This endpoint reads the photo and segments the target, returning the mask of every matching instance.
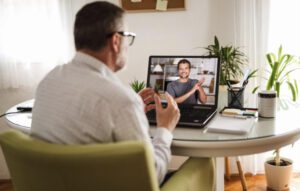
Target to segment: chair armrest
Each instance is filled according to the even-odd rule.
[[[191,158],[186,161],[174,175],[162,186],[161,191],[202,191],[200,190],[207,191],[212,191],[214,188],[214,164],[212,158]]]

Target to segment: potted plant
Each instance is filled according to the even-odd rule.
[[[245,54],[241,51],[239,47],[235,47],[231,45],[223,46],[221,46],[217,37],[215,35],[214,40],[214,44],[208,45],[205,49],[208,51],[208,55],[215,56],[219,56],[220,58],[220,75],[219,92],[220,94],[218,102],[218,110],[222,109],[223,107],[227,105],[228,101],[227,88],[227,82],[231,85],[239,83],[240,78],[243,76],[243,67],[247,62],[247,58]]]
[[[292,167],[293,162],[289,159],[280,157],[280,150],[278,149],[273,153],[275,153],[275,157],[267,160],[264,165],[265,167],[265,172],[267,183],[267,187],[273,190],[285,190],[289,189],[290,182],[291,182],[292,175],[292,171],[293,165]]]
[[[138,93],[143,89],[144,89],[146,85],[144,81],[139,81],[135,79],[136,80],[133,80],[130,84],[130,85],[136,93]]]
[[[232,84],[237,83],[239,82],[239,78],[243,75],[243,67],[247,62],[247,58],[245,54],[241,51],[239,47],[235,47],[231,45],[223,46],[221,46],[217,37],[215,35],[214,40],[214,44],[209,45],[204,49],[208,50],[208,54],[210,55],[219,56],[220,58],[220,65],[221,63],[220,72],[220,85],[226,85],[228,80]]]
[[[269,75],[267,79],[266,77],[267,82],[266,86],[266,90],[273,90],[277,92],[277,97],[280,97],[281,93],[281,90],[284,85],[287,86],[290,91],[292,98],[293,101],[296,101],[298,97],[298,85],[296,80],[292,79],[290,75],[300,68],[296,67],[296,63],[298,63],[294,56],[290,54],[284,54],[282,51],[282,46],[280,46],[276,56],[275,53],[270,53],[266,54],[266,58],[270,67],[270,70],[266,72],[270,74]],[[258,85],[256,88],[254,88],[253,92],[254,94],[259,87]]]
[[[266,54],[266,58],[269,66],[269,70],[267,70],[268,77],[264,79],[267,81],[266,86],[267,91],[275,90],[278,98],[281,94],[281,90],[284,85],[288,87],[290,91],[293,101],[296,101],[298,96],[298,85],[296,80],[291,79],[290,75],[299,68],[294,67],[297,60],[291,54],[283,53],[281,45],[278,50],[277,55],[274,53],[270,53]],[[280,151],[278,148],[275,152],[275,157],[270,158],[265,161],[265,172],[267,183],[268,188],[275,190],[288,190],[289,186],[292,175],[292,160],[286,158],[280,157]],[[253,89],[253,93],[255,93],[259,87],[259,85]]]

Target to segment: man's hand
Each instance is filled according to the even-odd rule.
[[[180,117],[180,112],[178,108],[177,104],[173,98],[166,92],[165,94],[167,101],[168,105],[167,108],[163,108],[161,102],[160,97],[156,94],[155,93],[154,97],[156,108],[156,114],[157,126],[166,128],[172,132],[175,128],[177,124]]]
[[[200,79],[194,86],[192,90],[194,91],[192,92],[199,91],[200,91],[200,89],[205,80],[204,76],[203,78]]]
[[[199,82],[197,82],[192,89],[192,93],[193,93],[198,90],[199,90],[200,85]]]
[[[207,97],[204,90],[203,91],[202,84],[204,83],[205,79],[203,76],[198,82],[197,84],[199,84],[199,88],[198,89],[199,93],[199,97],[198,100],[203,104],[205,104],[207,100]]]
[[[151,88],[146,88],[142,90],[138,93],[141,97],[144,103],[144,109],[145,113],[146,113],[151,110],[156,108],[155,104],[149,104],[154,101],[154,93],[155,93],[153,89]]]
[[[204,83],[205,79],[203,76],[198,82],[198,83],[200,86]]]

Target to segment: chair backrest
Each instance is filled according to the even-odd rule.
[[[137,141],[115,143],[103,144],[81,145],[65,145],[53,144],[33,139],[27,135],[20,132],[10,131],[0,135],[0,143],[11,175],[14,188],[15,191],[105,191],[158,191],[159,187],[155,172],[154,163],[153,159],[148,147],[144,143]]]

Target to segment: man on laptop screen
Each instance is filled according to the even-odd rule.
[[[191,127],[193,126],[200,127],[204,127],[216,112],[217,107],[219,79],[219,70],[220,68],[219,57],[213,56],[150,56],[149,61],[147,80],[147,86],[154,88],[161,98],[162,102],[166,105],[165,92],[173,96],[178,104],[181,114],[181,115],[178,125]],[[154,110],[147,113],[147,116],[150,123],[156,123],[156,115]]]
[[[185,59],[182,59],[178,62],[177,67],[179,79],[168,84],[167,86],[167,90],[166,90],[170,95],[174,97],[176,102],[179,104],[183,103],[184,104],[197,104],[198,101],[203,104],[206,103],[207,98],[206,94],[203,89],[202,85],[206,79],[203,77],[199,80],[194,79],[190,79],[191,64],[189,60]]]

